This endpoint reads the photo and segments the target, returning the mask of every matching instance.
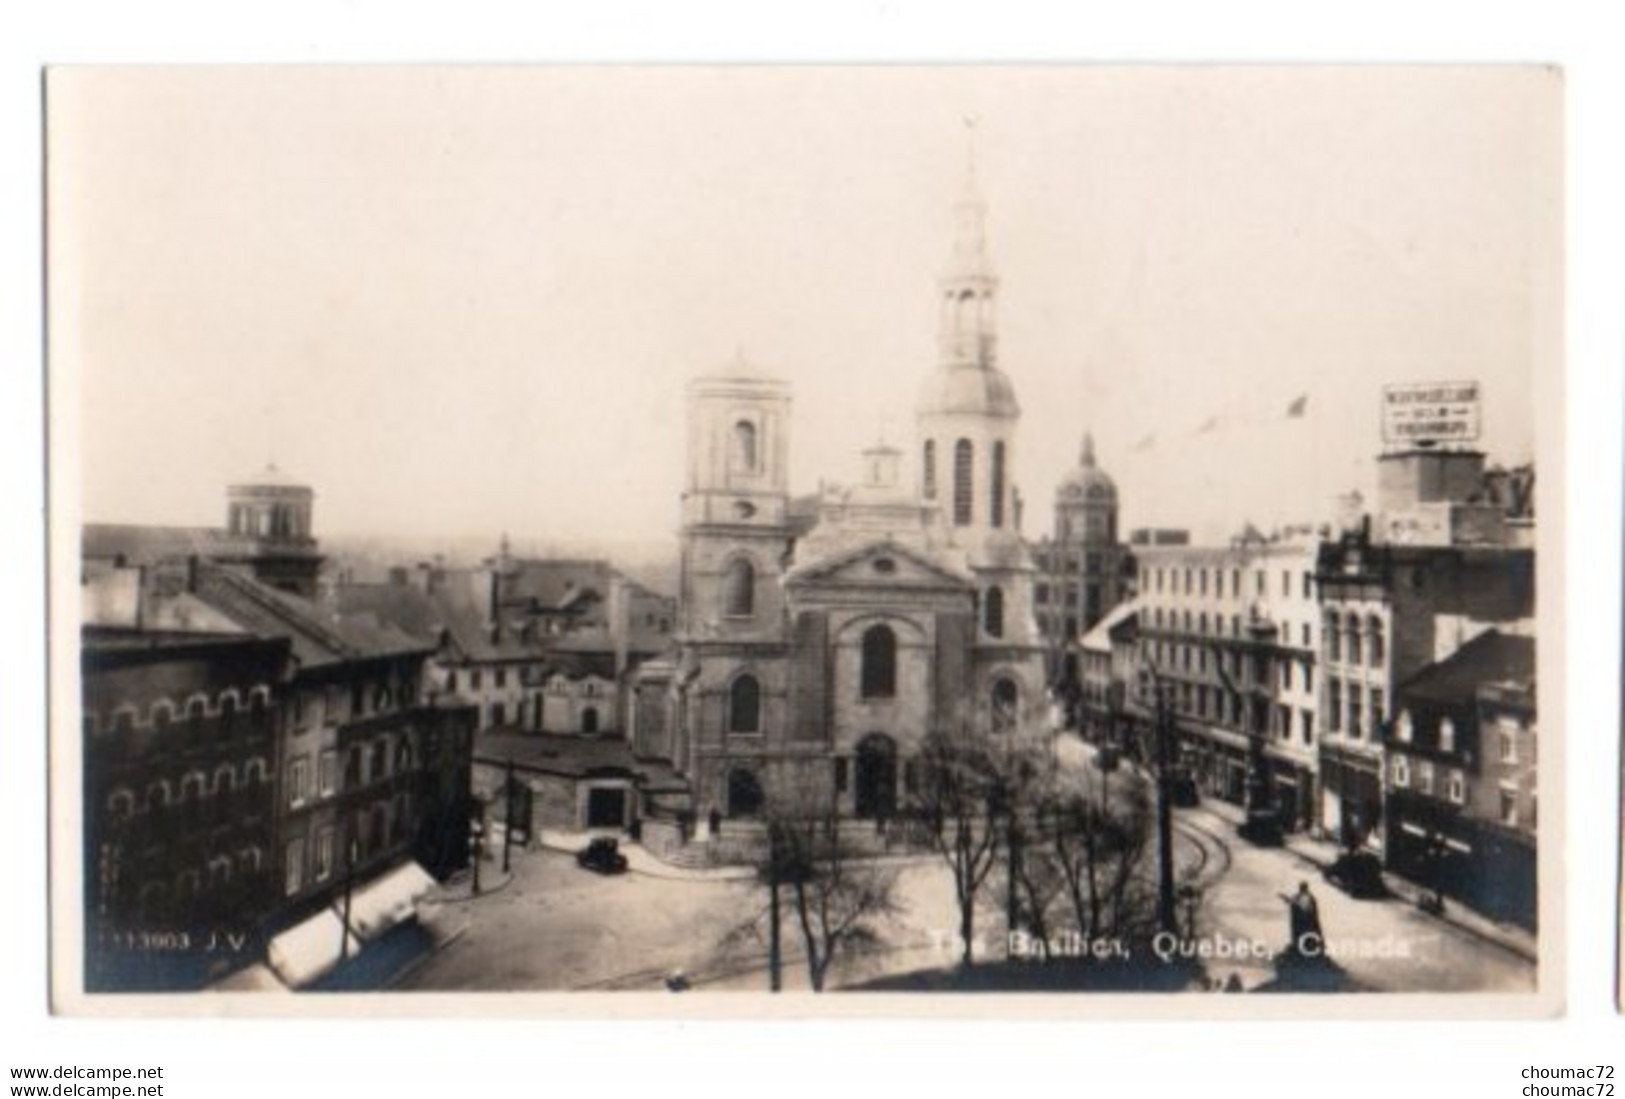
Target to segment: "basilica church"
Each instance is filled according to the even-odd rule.
[[[844,815],[885,819],[904,805],[918,780],[917,755],[933,733],[997,737],[1038,719],[1045,709],[1044,647],[1032,604],[1036,571],[1018,527],[1019,497],[1011,480],[1020,411],[1011,381],[997,366],[997,280],[987,245],[985,204],[970,173],[955,210],[955,240],[940,286],[939,361],[922,381],[915,412],[914,464],[906,477],[903,451],[880,443],[864,452],[861,483],[821,491],[812,514],[792,505],[787,464],[792,401],[789,385],[740,361],[691,383],[687,392],[687,456],[682,508],[679,608],[673,657],[643,665],[630,682],[627,734],[636,757],[666,762],[683,781],[690,809],[701,817],[751,818],[771,803],[836,805]]]

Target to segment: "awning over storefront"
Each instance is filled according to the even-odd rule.
[[[277,976],[290,988],[299,988],[319,978],[338,963],[344,948],[340,917],[331,909],[325,909],[272,939],[267,951],[267,961]],[[360,950],[360,942],[353,933],[348,935],[348,949],[352,954]]]
[[[432,877],[415,862],[409,862],[353,890],[350,905],[350,929],[365,941],[370,942],[416,914],[416,903],[433,889],[435,883]],[[334,906],[335,910],[342,911],[343,902],[341,898]]]

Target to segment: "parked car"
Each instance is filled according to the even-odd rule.
[[[628,865],[626,857],[618,851],[618,840],[610,837],[597,837],[590,840],[588,846],[578,853],[577,862],[580,867],[602,874],[618,874],[626,872]]]
[[[1383,878],[1381,859],[1371,851],[1345,852],[1323,871],[1324,879],[1354,898],[1371,899],[1384,897],[1389,894]]]
[[[1193,775],[1186,769],[1177,769],[1170,775],[1169,784],[1171,804],[1177,807],[1188,808],[1198,806],[1201,801],[1197,783]]]

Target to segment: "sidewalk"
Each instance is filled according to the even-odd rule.
[[[1515,954],[1530,962],[1538,962],[1538,942],[1535,935],[1517,926],[1497,922],[1474,911],[1455,899],[1446,899],[1444,913],[1430,915],[1463,931]],[[1342,852],[1340,846],[1334,842],[1302,833],[1290,833],[1285,837],[1283,848],[1318,872],[1330,866]],[[1176,814],[1204,813],[1234,829],[1244,820],[1244,810],[1215,797],[1204,797],[1200,808],[1195,810],[1178,810]],[[1427,891],[1422,887],[1385,870],[1384,880],[1393,896],[1421,912],[1418,902]],[[1238,837],[1237,844],[1247,843]]]
[[[619,850],[627,859],[629,871],[651,877],[673,880],[709,882],[753,879],[756,875],[755,869],[748,866],[727,866],[692,868],[679,867],[662,861],[639,844],[624,837],[619,837]],[[538,835],[540,846],[554,850],[569,853],[580,852],[598,833],[541,829]]]

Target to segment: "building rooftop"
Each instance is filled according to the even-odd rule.
[[[1429,665],[1399,687],[1397,693],[1408,699],[1447,705],[1471,703],[1480,687],[1495,685],[1534,686],[1536,671],[1536,643],[1533,637],[1514,635],[1491,629],[1464,645],[1445,660]]]

